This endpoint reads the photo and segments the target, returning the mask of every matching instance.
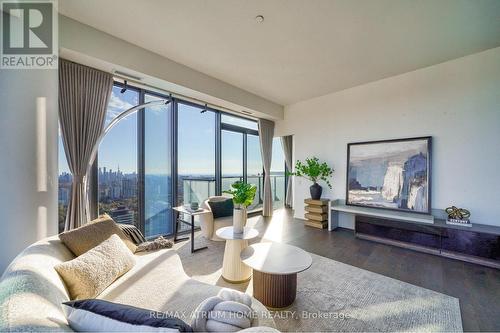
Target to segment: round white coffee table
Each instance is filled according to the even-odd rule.
[[[312,258],[306,251],[294,246],[278,243],[269,242],[253,244],[242,251],[240,256],[243,263],[247,265],[253,269],[253,296],[267,307],[273,309],[280,309],[290,306],[294,301],[296,297],[297,279],[297,273],[308,269],[312,263]]]
[[[251,278],[252,272],[251,268],[243,264],[240,258],[240,252],[248,246],[248,240],[252,239],[258,236],[258,231],[250,227],[244,227],[244,232],[240,234],[234,234],[232,225],[228,227],[221,228],[216,231],[216,235],[221,238],[226,240],[223,262],[223,267],[222,276],[225,281],[232,283],[241,283],[247,281]]]

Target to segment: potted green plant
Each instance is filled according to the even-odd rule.
[[[241,181],[237,181],[231,185],[231,189],[222,192],[232,195],[232,198],[234,205],[233,223],[234,233],[242,233],[247,220],[247,209],[252,203],[254,199],[257,189],[256,185],[245,183]]]
[[[317,200],[321,198],[322,191],[322,187],[318,183],[319,180],[325,182],[327,186],[331,189],[332,188],[331,184],[329,180],[332,175],[334,170],[325,162],[321,163],[317,157],[313,157],[309,158],[306,158],[305,162],[302,162],[298,159],[295,166],[295,172],[287,172],[288,175],[297,176],[305,178],[313,182],[313,184],[310,188],[311,199]]]

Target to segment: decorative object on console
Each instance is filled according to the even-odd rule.
[[[195,211],[198,210],[199,206],[198,202],[192,201],[194,202],[191,202],[190,206],[191,210]]]
[[[64,311],[70,327],[76,331],[81,332],[137,332],[141,331],[154,332],[193,332],[192,328],[187,323],[164,312],[158,312],[151,310],[139,308],[133,306],[111,302],[99,299],[87,299],[76,301],[64,302],[62,307]]]
[[[242,233],[243,229],[246,224],[247,216],[247,207],[251,205],[254,199],[257,189],[256,185],[238,181],[231,185],[231,189],[222,192],[232,195],[234,206],[233,222],[234,232],[237,233]]]
[[[472,226],[471,222],[470,222],[469,218],[471,214],[467,209],[459,208],[458,209],[456,206],[452,206],[445,209],[445,210],[448,215],[448,217],[446,223],[451,224],[466,226]]]
[[[297,161],[295,167],[295,172],[287,172],[287,175],[292,176],[297,176],[305,178],[313,182],[313,185],[310,186],[310,192],[312,200],[320,200],[322,192],[322,188],[317,182],[320,180],[324,181],[330,189],[332,188],[331,184],[329,180],[332,175],[334,170],[325,162],[321,163],[317,157],[312,157],[310,158],[306,158],[305,162]]]
[[[329,199],[322,199],[318,200],[310,199],[305,199],[304,202],[306,204],[305,209],[306,212],[304,216],[306,217],[305,225],[317,228],[323,229],[327,227],[328,213],[328,205]]]
[[[347,151],[347,174],[346,201],[347,205],[355,205],[430,214],[431,210],[430,204],[431,184],[431,137],[412,138],[354,143],[349,143]]]

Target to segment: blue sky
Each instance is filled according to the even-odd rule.
[[[179,104],[179,113],[178,142],[179,146],[178,159],[178,166],[179,174],[204,174],[215,175],[215,114],[211,112],[200,113],[200,109],[184,104]],[[137,172],[137,114],[133,114],[119,122],[107,135],[101,144],[99,151],[99,166],[115,170],[119,167],[125,173]],[[145,152],[146,174],[166,174],[170,165],[169,128],[169,115],[165,110],[170,106],[158,106],[146,110]],[[242,144],[241,133],[223,132],[223,174],[227,175],[242,174]],[[106,125],[115,117],[122,112],[138,104],[138,93],[129,89],[124,94],[120,93],[120,88],[114,86],[110,100],[106,118]],[[258,137],[248,135],[248,174],[261,173],[262,167]],[[275,138],[273,149],[273,171],[284,170],[283,155],[279,139]],[[59,139],[59,172],[69,172],[65,157],[61,139]],[[231,117],[224,117],[224,122],[239,122]],[[157,97],[146,95],[146,101],[153,100]]]

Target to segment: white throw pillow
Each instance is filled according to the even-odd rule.
[[[54,267],[62,278],[69,292],[71,299],[81,299],[94,298],[113,282],[132,268],[135,264],[135,258],[131,251],[117,235],[113,233],[108,239],[75,259],[59,264]]]

